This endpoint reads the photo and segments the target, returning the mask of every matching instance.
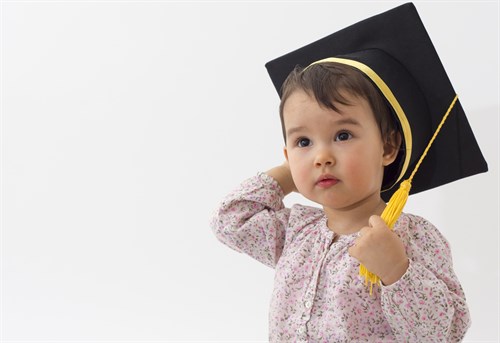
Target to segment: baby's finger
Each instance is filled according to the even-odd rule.
[[[359,250],[355,243],[350,247],[348,248],[348,252],[350,256],[356,258],[357,260],[358,256],[358,250]]]
[[[357,251],[358,249],[351,250],[351,248],[358,246],[360,242],[363,238],[363,235],[365,235],[369,229],[368,227],[364,227],[357,232],[356,237],[352,242],[352,243],[349,249],[349,254],[354,257],[356,257],[353,255],[357,255]]]
[[[387,226],[383,219],[380,216],[376,215],[371,215],[369,219],[369,223],[370,227],[374,228],[385,227]]]
[[[371,231],[372,229],[372,227],[368,226],[364,226],[366,227],[362,227],[358,232],[358,236],[360,237],[365,235]]]

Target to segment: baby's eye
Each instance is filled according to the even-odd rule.
[[[311,141],[307,138],[299,138],[297,141],[297,146],[300,147],[306,147],[310,145],[311,143]]]
[[[344,131],[339,133],[338,133],[335,139],[337,141],[345,141],[350,139],[351,137],[352,139],[352,134],[348,132]]]

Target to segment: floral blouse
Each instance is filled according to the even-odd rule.
[[[448,242],[432,224],[420,217],[403,213],[393,229],[404,243],[410,261],[409,268],[400,280],[389,286],[374,286],[372,296],[359,273],[359,262],[348,254],[348,249],[356,239],[356,234],[336,236],[326,225],[327,219],[322,209],[299,205],[286,209],[283,204],[283,191],[277,182],[265,173],[261,173],[245,181],[225,198],[215,214],[211,224],[216,237],[223,243],[239,252],[245,253],[268,266],[275,268],[275,280],[269,315],[269,340],[273,342],[459,342],[470,325],[469,313],[462,288],[452,268],[452,260]]]

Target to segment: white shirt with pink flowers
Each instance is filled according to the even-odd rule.
[[[359,275],[359,262],[348,254],[348,249],[356,239],[356,234],[336,236],[327,226],[327,219],[322,209],[299,205],[288,208],[284,207],[282,189],[273,178],[264,173],[259,174],[245,181],[225,198],[212,219],[212,227],[217,239],[238,252],[245,253],[275,270],[275,281],[269,316],[269,338],[271,342],[455,342],[461,341],[470,324],[470,317],[462,288],[453,270],[451,254],[448,242],[433,225],[421,217],[403,213],[393,229],[403,242],[410,261],[409,268],[400,280],[389,286],[374,287],[372,296]]]

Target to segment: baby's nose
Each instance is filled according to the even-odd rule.
[[[332,155],[329,151],[325,150],[321,150],[316,156],[315,163],[316,166],[333,165],[334,161],[334,159]]]

